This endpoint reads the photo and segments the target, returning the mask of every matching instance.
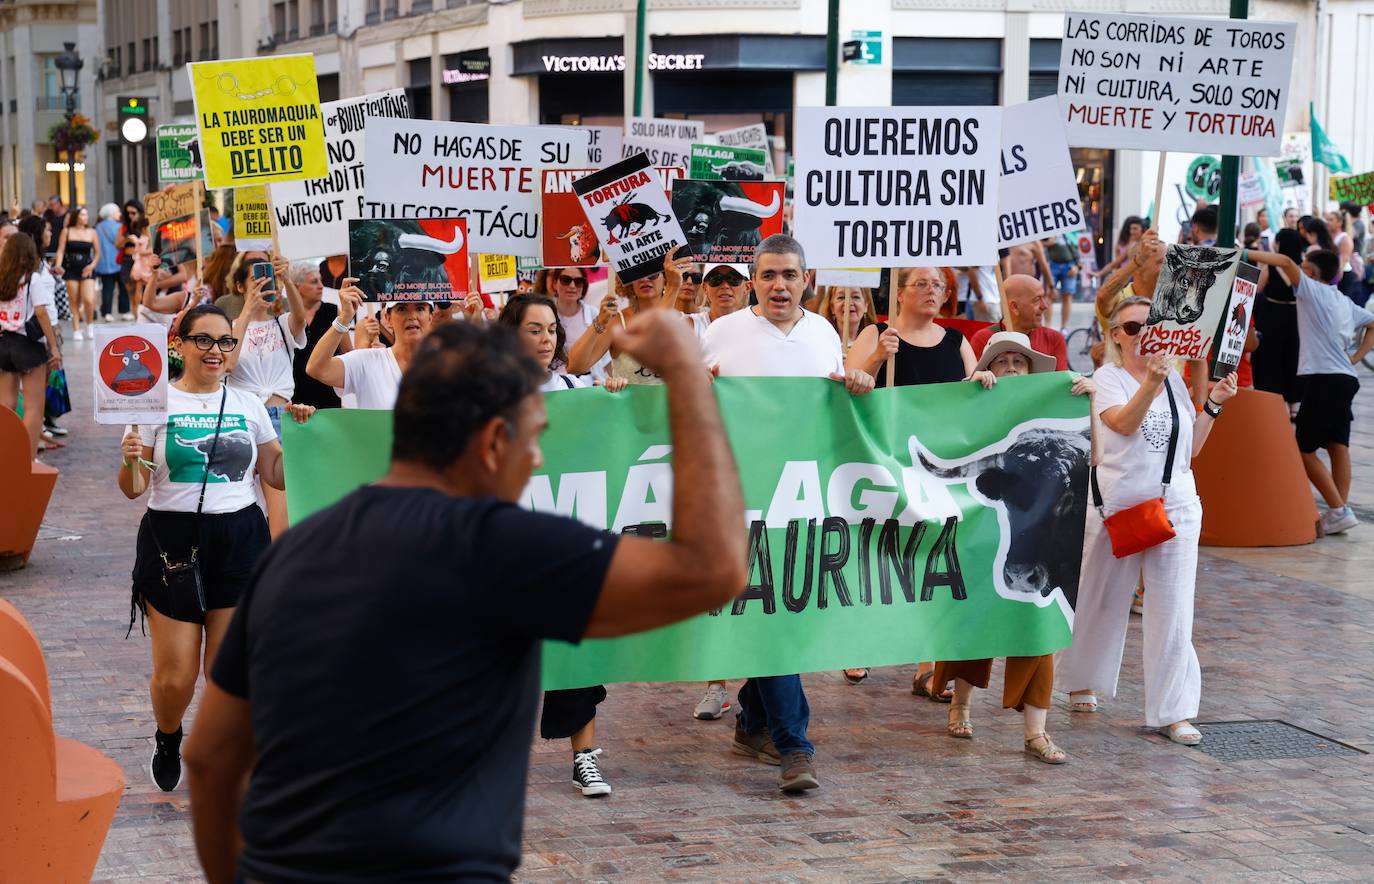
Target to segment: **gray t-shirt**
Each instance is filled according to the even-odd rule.
[[[1300,344],[1297,374],[1301,376],[1319,374],[1343,374],[1356,377],[1356,372],[1350,360],[1347,349],[1355,333],[1374,321],[1374,314],[1356,304],[1334,286],[1322,284],[1303,273],[1295,290],[1297,302],[1297,318]]]

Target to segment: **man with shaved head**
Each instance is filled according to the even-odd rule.
[[[1043,318],[1052,306],[1039,279],[1023,274],[1016,274],[1006,278],[1004,284],[1007,306],[1006,314],[1001,321],[982,329],[974,334],[969,342],[976,357],[981,358],[983,351],[992,335],[1004,331],[1015,332],[1027,335],[1034,350],[1055,357],[1057,370],[1068,370],[1066,341],[1061,333],[1043,325]]]

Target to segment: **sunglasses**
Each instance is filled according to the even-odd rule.
[[[705,284],[709,286],[731,285],[732,286],[740,284],[744,281],[744,277],[734,273],[713,273],[705,278]]]
[[[581,288],[586,286],[586,279],[580,276],[559,275],[557,279],[557,284],[565,286],[573,286]]]
[[[1138,321],[1124,321],[1114,327],[1124,331],[1128,336],[1133,337],[1139,334],[1145,324]]]
[[[227,336],[217,339],[207,335],[191,335],[183,340],[193,343],[200,351],[208,351],[216,345],[222,353],[232,352],[238,345],[239,339],[231,336]]]
[[[703,277],[701,273],[695,272],[691,272],[683,274],[683,281],[689,281],[695,285],[699,285],[702,283]]]

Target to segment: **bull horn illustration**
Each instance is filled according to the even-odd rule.
[[[985,469],[1000,467],[1002,462],[1001,455],[997,454],[988,455],[958,466],[949,468],[942,468],[935,465],[928,460],[924,453],[916,450],[914,444],[911,448],[925,471],[934,476],[941,479],[961,479],[981,473]]]
[[[574,235],[578,229],[574,228],[563,234],[556,235],[556,239],[562,240],[567,239]]]
[[[401,234],[397,240],[398,248],[422,250],[444,255],[450,255],[455,254],[463,249],[464,241],[463,232],[455,227],[453,234],[453,240],[449,242],[430,236],[419,234]]]
[[[765,206],[751,201],[744,197],[733,197],[725,196],[720,199],[719,207],[722,212],[731,211],[752,216],[761,219],[770,217],[776,213],[780,207],[780,197],[777,191],[774,191],[769,204]]]
[[[141,349],[127,351],[137,355],[146,352],[151,349],[151,345],[145,340],[140,339],[140,343],[143,345]],[[107,351],[107,355],[112,356],[112,357],[121,355],[122,351],[117,353],[114,349],[114,342],[112,341]]]

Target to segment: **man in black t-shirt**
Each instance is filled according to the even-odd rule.
[[[538,438],[547,422],[539,387],[544,375],[507,327],[452,323],[426,337],[402,381],[395,407],[392,464],[386,476],[294,527],[275,543],[243,595],[216,661],[185,754],[197,846],[208,881],[341,882],[424,880],[507,880],[519,862],[525,785],[539,686],[539,640],[621,636],[662,626],[726,604],[746,582],[743,507],[736,470],[692,332],[672,311],[649,311],[616,335],[618,348],[665,378],[674,454],[673,535],[667,542],[615,536],[562,517],[532,513],[513,505],[542,459]]]

